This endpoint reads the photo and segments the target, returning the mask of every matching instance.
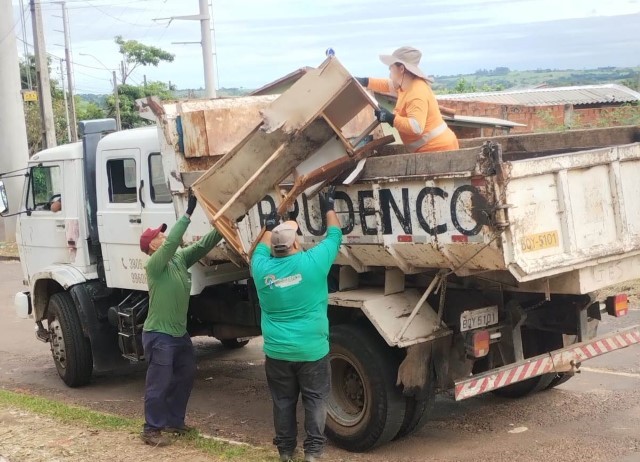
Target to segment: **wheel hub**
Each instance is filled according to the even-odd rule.
[[[56,318],[49,323],[50,342],[52,355],[57,364],[64,369],[66,366],[66,352],[64,340],[60,323]]]
[[[361,373],[356,365],[347,356],[335,356],[331,358],[332,378],[332,388],[328,405],[328,412],[331,418],[338,423],[343,426],[351,427],[356,425],[363,419],[366,410],[367,396]]]

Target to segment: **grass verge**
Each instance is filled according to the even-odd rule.
[[[67,424],[86,426],[102,430],[138,433],[141,429],[143,423],[142,419],[134,419],[95,411],[87,408],[71,405],[43,397],[37,396],[0,389],[0,406],[16,408],[54,419]],[[193,447],[217,458],[225,460],[260,461],[274,461],[279,460],[271,452],[263,448],[246,445],[239,445],[204,436],[195,431],[176,440],[176,445],[184,445]]]

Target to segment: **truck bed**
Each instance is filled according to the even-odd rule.
[[[444,268],[460,276],[479,275],[517,290],[563,293],[585,293],[640,276],[640,189],[640,127],[613,128],[463,140],[461,150],[453,152],[406,154],[401,145],[387,146],[367,160],[359,180],[348,186],[337,184],[336,210],[343,224],[344,240],[337,264],[350,266],[358,272],[365,272],[377,267],[396,267],[409,274]],[[237,226],[243,247],[249,250],[261,231],[264,219],[281,201],[280,193],[291,187],[294,178],[289,178],[255,205]],[[294,215],[300,226],[302,244],[309,247],[321,240],[326,230],[316,197],[299,196],[296,201]],[[184,192],[202,173],[203,156],[187,157],[174,148],[165,159],[165,166],[180,174],[171,176],[171,187],[174,192]],[[225,247],[217,249],[215,258],[246,266],[246,258]],[[225,183],[224,177],[215,180]]]

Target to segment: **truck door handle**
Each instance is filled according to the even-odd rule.
[[[141,217],[137,216],[130,216],[129,219],[129,223],[134,224],[141,224]]]
[[[56,221],[56,228],[61,229],[65,229],[65,225],[64,221]]]
[[[139,200],[141,204],[142,208],[145,208],[146,206],[142,196],[142,194],[144,186],[144,180],[142,180],[140,181],[139,192]]]

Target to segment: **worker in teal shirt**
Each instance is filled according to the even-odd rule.
[[[187,317],[191,288],[191,279],[188,269],[209,253],[221,239],[221,235],[214,229],[196,243],[184,248],[179,248],[197,203],[195,196],[190,196],[186,214],[175,223],[168,236],[163,235],[168,227],[164,224],[154,229],[147,229],[140,238],[140,249],[151,257],[145,266],[149,289],[149,309],[142,336],[145,358],[148,364],[145,388],[145,423],[141,437],[145,443],[156,446],[169,445],[170,439],[161,432],[179,434],[186,433],[185,416],[187,404],[193,386],[196,367],[194,350],[187,328]]]
[[[273,214],[265,221],[266,231],[251,257],[251,270],[258,294],[262,313],[262,333],[264,338],[265,366],[268,383],[273,401],[274,422],[276,433],[274,443],[278,449],[281,461],[291,461],[297,444],[296,406],[300,392],[305,409],[305,422],[306,438],[304,442],[305,461],[315,461],[323,452],[326,441],[324,431],[330,385],[328,301],[328,274],[338,254],[342,237],[340,223],[334,209],[334,188],[330,187],[327,192],[320,195],[322,207],[326,212],[327,236],[320,244],[304,252],[297,240],[298,225],[290,220],[277,226],[277,217]]]

